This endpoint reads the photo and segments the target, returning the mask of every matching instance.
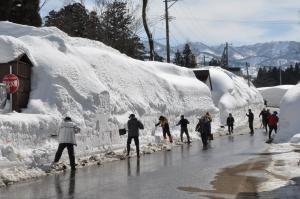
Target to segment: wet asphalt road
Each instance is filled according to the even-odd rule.
[[[206,188],[210,188],[210,182],[218,171],[223,168],[232,165],[241,163],[260,154],[257,153],[263,152],[267,147],[265,143],[266,135],[258,129],[253,137],[248,134],[231,137],[225,136],[217,138],[211,143],[211,147],[203,151],[201,142],[193,142],[191,146],[185,145],[178,147],[174,147],[172,151],[165,151],[159,152],[149,155],[142,156],[140,160],[133,158],[106,164],[102,167],[94,166],[77,170],[74,174],[68,171],[60,175],[50,176],[39,179],[35,181],[16,184],[6,188],[0,189],[0,199],[54,199],[58,198],[99,199],[170,199],[196,198],[199,199],[199,195],[195,194],[191,194],[178,190],[177,187],[188,186]]]

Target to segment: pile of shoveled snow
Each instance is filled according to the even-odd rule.
[[[179,127],[174,127],[182,113],[191,121],[190,129],[193,137],[197,136],[193,131],[198,117],[208,111],[213,113],[218,122],[218,110],[214,105],[211,99],[211,94],[207,86],[196,79],[191,70],[170,64],[155,62],[145,62],[133,59],[99,42],[81,38],[72,38],[54,27],[37,28],[5,22],[0,22],[0,45],[5,46],[6,52],[0,54],[1,62],[11,61],[20,55],[26,53],[34,65],[32,69],[32,88],[28,108],[21,113],[2,114],[0,124],[1,135],[0,140],[0,147],[5,151],[9,146],[10,156],[5,153],[0,154],[1,160],[18,160],[40,164],[51,161],[57,145],[57,140],[49,136],[57,131],[62,118],[68,115],[82,128],[81,134],[77,136],[78,140],[77,154],[82,156],[96,152],[108,150],[125,146],[126,136],[120,137],[117,129],[124,127],[130,113],[135,113],[141,119],[145,126],[145,130],[141,132],[141,143],[154,142],[154,133],[160,134],[160,129],[155,129],[154,125],[160,115],[165,115],[169,118],[172,131],[177,135]]]
[[[300,176],[300,160],[299,156],[300,148],[300,134],[295,134],[288,143],[274,144],[270,146],[269,151],[272,154],[271,157],[272,160],[269,165],[266,169],[268,171],[268,175],[266,176],[268,180],[259,185],[259,191],[267,191],[274,190],[287,185],[291,185],[295,184],[292,179]]]
[[[267,101],[267,105],[273,107],[279,107],[280,105],[281,100],[285,93],[291,88],[295,86],[296,85],[282,85],[278,86],[270,87],[266,87],[258,88],[258,89],[262,95],[265,101],[266,99]]]
[[[155,141],[155,135],[161,135],[160,129],[156,129],[154,125],[160,115],[166,115],[169,120],[172,133],[177,137],[179,133],[179,127],[174,126],[182,113],[191,121],[189,128],[192,138],[197,136],[194,130],[198,117],[208,111],[213,115],[213,129],[220,125],[219,118],[224,119],[228,112],[240,113],[241,118],[239,124],[246,121],[244,114],[248,107],[259,106],[263,99],[255,88],[246,86],[245,81],[229,72],[222,69],[212,69],[212,78],[216,77],[214,82],[213,101],[211,92],[207,86],[195,78],[193,71],[182,67],[158,62],[145,62],[133,59],[99,42],[81,38],[74,38],[53,27],[38,28],[5,22],[0,22],[0,46],[6,46],[1,49],[0,62],[11,61],[25,52],[33,64],[30,100],[27,108],[21,113],[0,114],[0,165],[5,166],[10,162],[30,164],[34,166],[48,163],[53,160],[53,156],[57,146],[57,140],[49,136],[57,132],[62,118],[68,115],[81,127],[82,131],[77,137],[78,143],[76,150],[77,156],[85,156],[96,153],[124,147],[126,142],[126,136],[119,137],[118,129],[123,128],[127,121],[129,113],[135,113],[144,124],[145,130],[141,131],[141,144]],[[215,105],[217,97],[219,102]]]
[[[300,125],[299,121],[300,101],[300,83],[288,90],[283,97],[280,104],[280,114],[279,131],[275,137],[275,142],[279,142],[279,144],[274,144],[268,149],[272,154],[272,160],[269,165],[267,169],[270,175],[268,175],[268,181],[259,186],[261,191],[267,191],[272,190],[288,185],[293,185],[295,182],[292,181],[293,178],[300,176],[300,160],[299,156],[300,148]]]
[[[220,114],[220,119],[222,124],[226,124],[226,119],[229,113],[232,113],[235,119],[235,125],[239,126],[244,124],[247,120],[245,115],[248,109],[252,109],[255,115],[258,115],[263,107],[263,99],[261,95],[257,89],[251,84],[249,86],[246,80],[226,70],[219,67],[205,67],[197,70],[209,70],[210,74],[212,90],[212,96],[214,104],[219,108]],[[207,80],[206,84],[210,84],[209,80]],[[259,117],[254,117],[257,119]]]
[[[279,142],[287,142],[294,135],[300,132],[299,111],[300,113],[300,84],[296,84],[298,85],[294,86],[287,91],[283,97],[280,104],[280,117],[279,126],[280,130],[277,136],[276,137],[276,141]]]

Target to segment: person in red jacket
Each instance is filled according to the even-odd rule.
[[[269,133],[269,138],[271,141],[271,135],[274,128],[275,133],[277,133],[277,124],[279,120],[278,115],[277,117],[277,112],[275,111],[274,110],[273,114],[268,117]]]

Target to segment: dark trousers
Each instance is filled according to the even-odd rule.
[[[62,153],[64,149],[65,148],[67,147],[69,158],[71,168],[74,169],[75,167],[75,160],[74,149],[74,145],[70,143],[60,143],[57,150],[54,161],[56,163],[60,160]]]
[[[128,137],[127,142],[127,155],[129,155],[130,151],[130,145],[133,138],[136,146],[136,151],[138,158],[139,156],[139,137],[137,136],[131,136],[133,137]]]
[[[271,139],[271,135],[274,128],[275,133],[277,133],[277,125],[275,126],[269,126],[269,139]]]
[[[268,124],[267,120],[262,120],[263,125],[267,133],[268,132],[267,125],[268,127],[267,122]]]
[[[228,125],[228,131],[230,134],[233,133],[233,125]]]
[[[201,137],[202,141],[204,147],[206,147],[208,143],[208,134],[206,133],[201,133]]]
[[[183,141],[183,133],[185,133],[187,137],[188,143],[190,142],[190,137],[188,131],[188,129],[186,128],[181,128],[180,136],[181,140],[182,143]]]
[[[253,122],[254,121],[249,121],[249,123],[250,133],[254,133]]]
[[[172,144],[172,141],[173,143],[172,138],[169,128],[163,128],[163,135],[164,139],[166,139],[166,135],[168,135],[169,139],[169,140]]]

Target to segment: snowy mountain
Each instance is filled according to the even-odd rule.
[[[229,61],[230,65],[235,66],[244,66],[247,61],[250,65],[257,66],[270,66],[289,65],[300,61],[300,42],[288,41],[280,41],[278,42],[274,42],[260,43],[251,45],[235,46],[229,46]],[[207,61],[214,57],[219,58],[222,54],[224,48],[224,44],[217,46],[209,46],[203,43],[199,42],[191,42],[190,45],[192,50],[196,56],[199,63],[203,64],[203,59],[205,55]],[[165,46],[161,44],[155,43],[155,49],[157,53],[165,57]],[[177,49],[181,50],[184,48],[184,44],[180,44],[182,45],[175,46],[171,48],[171,54],[173,53],[172,57],[177,50]],[[147,48],[147,43],[145,45]]]

